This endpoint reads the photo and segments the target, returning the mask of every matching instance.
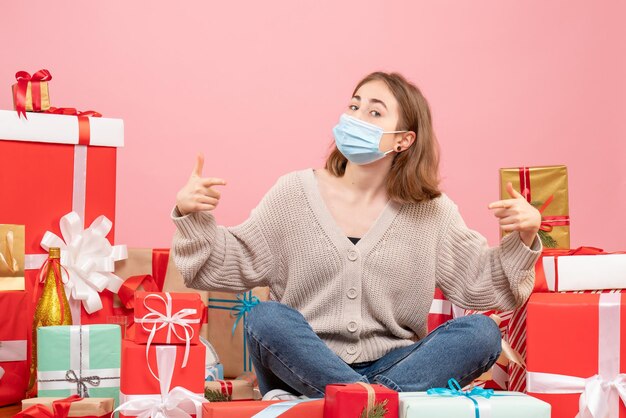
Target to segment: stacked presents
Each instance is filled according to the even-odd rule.
[[[626,349],[624,321],[620,320],[626,313],[620,289],[626,288],[626,253],[607,253],[600,249],[591,247],[569,248],[569,231],[567,171],[565,166],[543,167],[522,167],[501,170],[501,195],[505,195],[506,182],[512,182],[542,214],[542,223],[539,235],[543,245],[543,253],[535,267],[536,279],[533,294],[525,305],[513,312],[497,313],[506,320],[501,323],[503,338],[519,356],[521,362],[501,362],[483,379],[473,385],[523,392],[550,403],[553,417],[592,417],[617,418],[626,414],[626,366],[620,360]],[[452,317],[473,313],[453,306],[438,293],[431,309],[429,324],[431,328]]]

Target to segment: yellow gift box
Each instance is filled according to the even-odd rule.
[[[544,248],[553,248],[570,249],[570,228],[567,167],[563,165],[554,166],[500,168],[500,199],[510,199],[506,189],[507,182],[511,182],[514,188],[524,195],[529,202],[541,212],[542,222],[539,234]]]
[[[46,81],[29,81],[26,87],[26,91],[23,104],[24,110],[37,112],[49,110],[51,106],[49,91],[49,83]],[[19,99],[17,94],[18,88],[18,83],[12,85],[14,107],[15,111],[19,109],[18,103]]]
[[[25,227],[21,225],[0,224],[0,291],[6,291],[25,290],[24,268],[25,248]]]

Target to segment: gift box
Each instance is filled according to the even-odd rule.
[[[114,407],[114,400],[111,398],[79,398],[68,403],[69,410],[66,417],[80,417],[99,418],[110,417]],[[44,407],[52,412],[54,403],[63,402],[64,398],[45,398],[41,397],[37,398],[26,399],[22,401],[22,412],[27,412],[26,410],[40,404],[39,408],[29,411],[31,414]]]
[[[151,345],[146,352],[147,345],[139,344],[129,340],[122,340],[122,349],[121,392],[127,395],[160,394],[158,367],[159,356],[166,358],[174,367],[171,379],[171,387],[182,387],[194,393],[203,394],[205,378],[205,346],[201,344],[189,346],[189,351],[185,345]]]
[[[567,168],[561,164],[557,166],[527,167],[504,168],[500,169],[500,199],[506,199],[510,198],[506,188],[507,183],[511,182],[514,189],[519,191],[534,206],[540,211],[542,218],[539,235],[544,248],[570,248],[570,228],[568,194],[568,183]]]
[[[325,394],[324,415],[325,418],[337,418],[360,417],[362,412],[366,410],[366,415],[373,408],[379,405],[388,411],[384,417],[391,418],[398,417],[398,393],[381,385],[375,384],[356,383],[352,384],[332,384],[326,386]]]
[[[47,257],[47,251],[40,246],[45,233],[49,232],[61,236],[61,218],[72,211],[77,213],[79,226],[90,225],[102,215],[111,223],[107,237],[110,242],[114,242],[113,225],[115,218],[116,148],[123,146],[123,120],[116,119],[36,113],[30,114],[28,120],[20,119],[15,111],[0,111],[0,151],[3,173],[0,177],[0,187],[3,191],[3,203],[0,207],[0,218],[3,223],[25,225],[25,270],[27,291],[32,292],[38,269]],[[106,289],[95,295],[105,308],[91,314],[74,315],[72,319],[86,323],[105,323],[112,307],[112,292]],[[101,283],[91,285],[90,289],[102,288]],[[99,220],[97,224],[102,229],[103,223]]]
[[[550,291],[574,291],[585,290],[618,289],[626,288],[626,253],[606,253],[600,249],[589,247],[582,247],[571,250],[548,250],[543,252],[541,261],[542,265],[543,276],[537,279],[546,281],[547,286]]]
[[[10,225],[0,224],[0,291],[15,290],[25,290],[24,267],[25,243],[25,229],[23,225]]]
[[[77,394],[82,397],[114,398],[116,406],[119,400],[120,380],[120,347],[121,339],[119,325],[94,325],[82,326],[61,326],[39,327],[37,331],[37,377],[38,397],[66,397],[73,394]]]
[[[1,291],[0,296],[0,304],[3,308],[3,317],[0,323],[0,406],[16,403],[25,397],[28,384],[29,376],[27,344],[30,321],[27,314],[28,298],[26,292],[14,291]]]
[[[234,378],[245,372],[252,371],[252,362],[247,350],[246,338],[243,331],[246,315],[249,310],[259,302],[269,300],[269,288],[263,287],[237,295],[223,292],[209,292],[208,307],[210,311],[208,325],[208,339],[214,346],[224,367],[224,375],[228,378]]]
[[[136,323],[134,341],[139,344],[198,344],[201,322],[205,307],[198,294],[192,293],[148,292],[139,291],[135,293],[134,311],[135,315],[134,322]]]
[[[529,394],[550,403],[555,417],[575,416],[579,412],[587,417],[590,412],[596,417],[611,418],[626,417],[626,406],[620,401],[618,392],[626,392],[626,380],[624,376],[626,369],[626,345],[624,328],[626,323],[626,312],[625,295],[620,293],[585,293],[577,294],[545,293],[532,295],[528,303],[527,334],[527,389]]]
[[[120,394],[120,406],[116,409],[120,414],[120,418],[145,414],[150,417],[150,411],[157,411],[165,405],[169,408],[184,412],[193,416],[200,415],[203,401],[204,403],[205,346],[201,344],[190,346],[187,355],[185,346],[175,345],[152,345],[146,350],[147,346],[125,339],[122,343],[122,368]]]
[[[406,392],[400,393],[400,418],[446,418],[450,417],[459,418],[474,418],[479,417],[502,418],[551,418],[551,408],[549,404],[529,396],[516,392],[499,391],[494,393],[485,390],[481,392],[476,389],[472,391],[467,391],[463,394],[458,391],[445,389],[437,393],[437,389],[426,392]]]
[[[219,380],[215,381],[209,381],[205,382],[205,392],[208,391],[213,392],[219,397],[224,397],[227,401],[238,400],[254,400],[253,387],[250,382],[243,380]]]
[[[206,378],[204,379],[208,382],[211,381],[224,380],[224,377],[223,366],[221,363],[217,363],[213,365],[206,365],[206,374],[205,372]]]
[[[299,418],[303,417],[312,418],[322,418],[324,415],[324,400],[306,399],[300,399],[292,401],[253,401],[221,402],[207,403],[203,405],[203,418],[219,418],[223,417],[236,418],[274,418],[279,416],[282,418]]]
[[[42,69],[31,75],[24,71],[19,71],[16,75],[17,83],[12,85],[14,109],[18,111],[18,115],[25,115],[24,111],[35,112],[47,111],[50,107],[49,87],[48,82],[53,78],[48,70]]]

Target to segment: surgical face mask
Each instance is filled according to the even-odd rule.
[[[337,148],[350,162],[359,165],[369,164],[383,158],[388,154],[394,149],[382,153],[379,149],[381,139],[383,134],[392,133],[401,133],[409,131],[383,131],[382,128],[346,114],[342,114],[339,123],[333,128],[333,132]]]

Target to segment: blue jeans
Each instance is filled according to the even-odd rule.
[[[295,394],[302,394],[312,398],[323,397],[326,385],[334,383],[352,383],[360,381],[368,383],[378,383],[397,391],[423,391],[433,387],[445,387],[449,378],[456,378],[463,387],[489,369],[499,357],[501,349],[501,336],[499,328],[492,319],[482,315],[471,315],[451,320],[434,330],[423,339],[411,345],[391,351],[377,360],[361,363],[347,364],[329,348],[316,334],[300,312],[286,305],[272,301],[259,303],[247,315],[245,329],[252,361],[258,378],[260,391],[263,395],[272,389],[282,389]]]

